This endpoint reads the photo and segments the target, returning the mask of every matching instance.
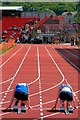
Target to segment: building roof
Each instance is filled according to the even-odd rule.
[[[0,10],[14,10],[19,11],[23,11],[23,7],[21,6],[2,6],[1,5]]]
[[[63,12],[62,16],[72,14],[70,15],[74,15],[78,12]]]
[[[35,27],[36,29],[40,27],[41,25],[46,24],[53,24],[55,20],[55,22],[57,22],[57,23],[55,23],[56,24],[58,24],[58,20],[59,21],[62,20],[64,20],[64,17],[62,16],[55,16],[47,17],[49,16],[46,17],[38,23]]]

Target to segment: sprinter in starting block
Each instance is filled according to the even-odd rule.
[[[14,90],[12,98],[10,104],[7,109],[10,109],[13,102],[14,100],[15,102],[13,109],[14,112],[19,112],[20,113],[20,111],[22,112],[21,113],[24,112],[26,112],[26,108],[27,106],[29,110],[31,108],[29,104],[30,104],[29,101],[29,89],[27,84],[25,83],[20,83],[16,84],[16,86]],[[18,110],[18,104],[20,100],[21,102],[21,110],[20,110]]]
[[[56,110],[56,106],[59,98],[60,100],[60,106],[61,104],[60,109],[61,112],[65,112],[65,114],[73,113],[73,109],[77,108],[75,106],[75,101],[72,88],[69,84],[62,84],[59,88],[58,94],[54,107],[53,106],[52,110]],[[64,102],[66,101],[66,110],[65,107]],[[72,107],[72,103],[73,101],[74,108]]]

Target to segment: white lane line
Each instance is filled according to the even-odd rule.
[[[43,120],[45,118],[52,116],[59,114],[61,114],[59,112],[57,113],[55,113],[43,116],[44,117],[33,119],[34,120]]]
[[[78,49],[72,49],[72,51],[75,51],[78,55]]]
[[[27,85],[30,85],[36,82],[40,77],[40,70],[39,66],[40,68],[39,58],[39,56],[38,59],[38,78],[32,82]],[[5,96],[6,98],[6,96],[9,91],[13,91],[13,89],[9,90],[13,82],[14,81],[12,81],[10,86],[8,87],[7,91],[2,92],[2,94],[5,93],[4,97]],[[17,77],[14,75],[15,76],[11,78],[14,79],[14,77]],[[36,53],[38,54],[38,52]],[[36,55],[38,56],[40,55]],[[17,74],[16,73],[16,75],[17,75]]]
[[[41,120],[40,119],[42,120],[44,118],[56,115],[56,114],[60,114],[58,111],[58,113],[54,113],[52,114],[46,115],[40,118],[36,118],[32,120],[39,120],[37,119]],[[45,110],[50,110],[52,108],[42,108]],[[80,109],[80,106],[76,106],[77,110],[78,108],[80,111],[79,107]],[[33,109],[32,107],[32,110],[39,110],[39,108]],[[5,113],[2,114],[0,114],[0,116],[4,115],[6,114]],[[9,112],[7,113],[6,113],[7,114],[11,113]],[[3,109],[5,109],[4,107]]]
[[[79,100],[74,91],[72,87],[73,94],[75,98],[77,101],[78,103],[79,101]],[[66,78],[65,81],[65,82],[70,85],[68,81],[67,80]]]
[[[37,46],[37,50],[38,62],[38,78],[34,81],[28,84],[29,85],[30,85],[38,80],[39,80],[40,76],[40,66],[39,55],[39,51]],[[43,116],[42,107],[42,102],[40,102],[40,106],[41,110],[40,115]],[[40,92],[40,100],[42,98],[41,91]],[[13,82],[12,80],[10,87],[11,86]],[[9,91],[10,90],[7,90],[7,94]],[[16,75],[18,74],[14,75],[15,78]],[[40,83],[39,86],[41,87]],[[3,104],[3,103],[4,102],[0,103]],[[9,102],[9,101],[8,100],[8,102]],[[4,114],[3,113],[3,115],[4,115]]]
[[[1,85],[10,81],[14,78],[13,77],[5,81],[1,82],[0,83]]]
[[[2,94],[6,93],[6,91],[2,91],[4,92],[0,92],[0,94]],[[13,89],[12,89],[8,91],[9,92],[13,91]]]
[[[73,90],[74,96],[76,99],[78,103],[78,100],[79,102],[78,97],[76,97],[76,95],[74,91]],[[70,83],[65,79],[65,81],[68,85]],[[53,47],[52,46],[52,48],[53,48]]]
[[[42,97],[41,90],[42,90],[41,85],[41,80],[39,78],[39,87],[40,95],[39,93],[40,101],[40,115],[42,118],[43,114],[43,110],[42,103],[43,105],[42,101]],[[37,45],[37,50],[38,62],[38,67],[39,77],[40,75],[40,64],[39,53],[39,49]]]
[[[80,69],[73,63],[61,53],[58,51],[57,51],[63,58],[64,56],[64,60],[65,59],[72,65],[78,70],[80,71]],[[52,46],[52,48],[53,48],[53,47]]]
[[[55,100],[51,100],[53,101],[50,101],[43,103],[43,105],[48,104],[52,102],[55,102]],[[74,92],[76,95],[79,91],[80,93],[80,90]],[[7,101],[1,104],[5,104],[11,101]],[[31,107],[38,107],[39,105],[40,104],[33,106]],[[7,92],[9,92],[13,91],[11,90],[9,91]],[[32,97],[31,94],[30,97]],[[42,96],[39,97],[42,98]],[[34,92],[34,94],[35,94],[35,93]],[[34,97],[34,96],[33,95],[33,97]],[[78,101],[79,103],[79,100]]]
[[[40,77],[39,70],[38,72],[38,77],[33,81],[29,83],[27,84],[30,85],[38,81]],[[0,83],[1,84],[3,84],[12,80],[13,78],[13,77],[9,79]],[[38,65],[39,67],[39,62]]]
[[[19,49],[9,58],[1,65],[0,66],[1,69],[9,60],[21,50],[24,46],[24,45]]]
[[[75,57],[79,59],[80,59],[80,57],[77,56],[72,53],[71,54],[68,50],[62,49],[65,51]]]
[[[40,92],[36,92],[38,93],[31,94],[30,97],[34,97],[34,96],[39,94]],[[80,92],[80,90],[79,90],[73,93],[75,93],[76,94]],[[7,91],[4,91],[0,93],[1,94],[7,93],[5,92]],[[12,89],[7,92],[11,92],[14,90]],[[53,87],[49,87],[52,89],[53,89]],[[45,91],[43,90],[42,92],[41,90],[41,93]],[[45,90],[47,90],[46,88]]]
[[[13,78],[9,86],[8,86],[7,90],[4,96],[7,96],[7,94],[11,86],[12,86],[12,84],[14,82],[14,79],[17,75],[31,47],[31,46],[28,49],[24,57],[22,60],[14,76],[12,77]],[[3,97],[2,101],[0,102],[1,105],[1,102],[5,101],[3,99],[5,98]],[[5,97],[6,98],[6,97]]]
[[[44,109],[40,109],[41,113],[43,110]]]
[[[39,105],[41,104],[36,105],[32,106],[32,110],[40,110],[40,109],[41,108],[43,107]],[[51,101],[50,101],[43,103],[43,105],[51,103],[56,101],[57,100],[53,100]],[[43,110],[50,110],[52,108],[43,108]],[[7,103],[11,101],[9,101],[4,102]],[[39,107],[39,106],[41,107],[39,108],[35,108],[35,107]],[[53,116],[53,114],[49,114],[52,116]],[[0,114],[1,115],[6,115],[4,114]],[[80,106],[76,107],[79,108],[79,107]],[[42,108],[41,110],[42,112]],[[2,104],[3,104],[3,103],[2,102]],[[44,117],[44,116],[43,115],[43,117]]]
[[[0,105],[6,104],[11,102],[10,101],[7,101],[0,103]]]
[[[51,59],[54,63],[60,73],[62,77],[62,81],[64,81],[65,78],[63,73],[62,72],[54,59],[47,48],[44,46],[47,52]]]
[[[80,90],[79,90],[74,93],[76,93],[80,92]]]
[[[29,86],[34,83],[38,81],[40,78],[40,67],[39,58],[38,47],[37,49],[37,54],[38,66],[38,77],[33,81],[27,84],[29,85]]]

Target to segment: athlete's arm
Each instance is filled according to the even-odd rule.
[[[9,108],[11,108],[11,106],[13,102],[14,98],[14,94],[16,89],[15,90],[14,88],[13,93],[10,104],[8,107]]]
[[[29,91],[29,87],[28,90],[28,97],[27,106],[29,110],[31,108],[30,103]]]
[[[73,90],[71,86],[71,90],[73,95],[73,102],[74,108],[76,108],[75,101],[74,95],[75,97],[75,95]]]
[[[75,109],[76,109],[75,98],[74,97],[74,93],[73,96],[73,104]]]
[[[28,109],[30,109],[31,108],[30,103],[30,98],[28,98]]]
[[[56,109],[56,108],[58,101],[60,92],[60,88],[58,91],[58,92],[56,101],[54,107],[51,109]]]

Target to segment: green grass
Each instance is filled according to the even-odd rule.
[[[4,54],[6,52],[14,47],[15,46],[12,46],[6,49],[7,50],[0,51],[0,55]]]

